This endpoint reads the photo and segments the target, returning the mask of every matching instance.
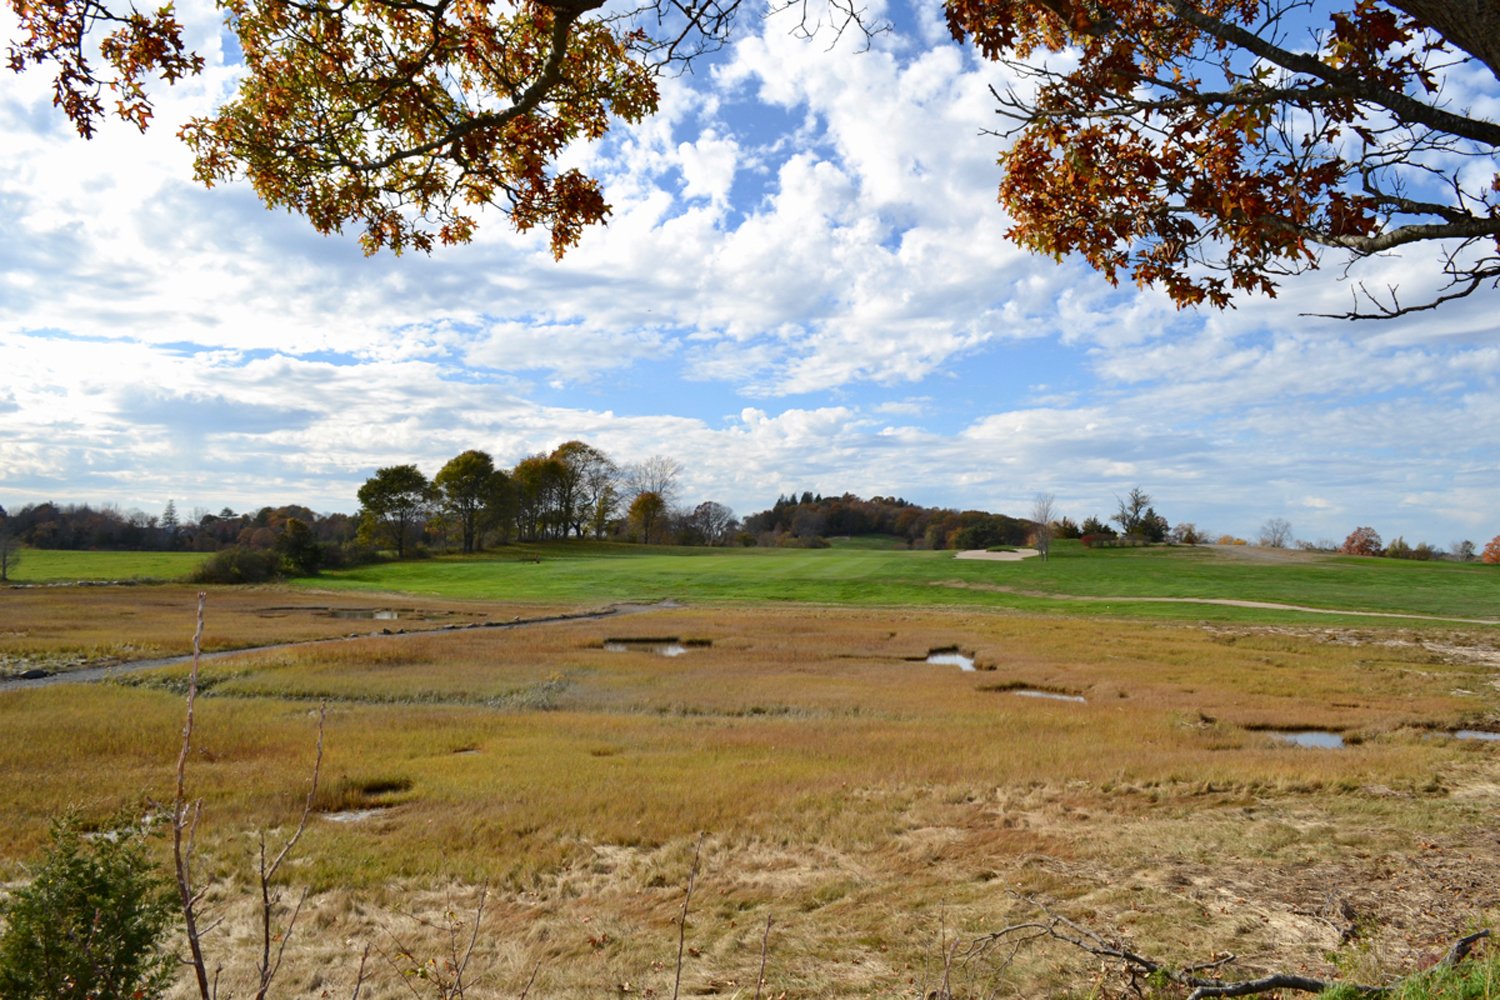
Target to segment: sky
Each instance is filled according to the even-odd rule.
[[[1285,518],[1298,539],[1338,542],[1357,525],[1439,546],[1500,535],[1500,294],[1492,290],[1398,322],[1352,323],[1306,315],[1348,308],[1353,279],[1399,284],[1409,301],[1435,285],[1434,250],[1367,261],[1348,278],[1337,263],[1227,312],[1177,311],[1161,292],[1111,286],[1082,263],[1030,256],[1005,240],[991,86],[1004,88],[1005,72],[949,40],[937,5],[872,7],[898,26],[868,45],[797,37],[788,18],[744,18],[734,44],[686,76],[664,80],[659,114],[566,155],[601,178],[613,215],[558,264],[540,235],[515,235],[498,212],[485,213],[473,244],[402,256],[364,256],[354,233],[321,237],[301,218],[265,209],[246,185],[198,186],[175,126],[226,98],[235,81],[211,5],[178,5],[206,73],[157,94],[157,126],[144,135],[119,122],[84,143],[54,109],[42,74],[0,77],[0,504],[104,502],[157,514],[170,498],[179,512],[301,503],[323,512],[355,511],[357,487],[379,467],[413,462],[430,475],[457,452],[480,447],[504,465],[582,438],[624,463],[664,454],[683,464],[682,500],[717,500],[746,516],[789,492],[901,496],[920,504],[1026,515],[1040,492],[1073,519],[1109,515],[1132,487],[1143,487],[1168,521],[1253,539],[1268,518]],[[1500,118],[1500,92],[1477,90],[1475,109]]]

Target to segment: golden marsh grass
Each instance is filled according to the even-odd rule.
[[[1367,938],[1389,965],[1500,908],[1493,860],[1498,747],[1434,736],[1434,731],[1497,720],[1493,667],[1449,653],[1480,642],[1460,633],[1309,633],[955,612],[764,608],[662,611],[611,620],[377,638],[244,654],[207,662],[190,783],[205,800],[205,863],[222,878],[223,943],[247,933],[249,830],[293,823],[306,789],[318,700],[330,703],[319,808],[291,876],[316,894],[289,968],[288,994],[347,993],[361,941],[437,956],[445,913],[468,914],[483,881],[492,895],[477,965],[485,995],[517,995],[539,961],[536,996],[670,995],[677,916],[697,834],[708,833],[689,935],[686,987],[698,994],[752,996],[765,918],[772,917],[769,996],[923,995],[937,986],[943,935],[983,933],[1027,912],[1012,892],[1042,892],[1078,916],[1132,934],[1144,950],[1188,961],[1225,948],[1263,961],[1325,969],[1339,934],[1323,913],[1338,892],[1368,919]],[[96,820],[167,797],[181,722],[183,667],[105,683],[0,693],[0,770],[24,779],[0,784],[0,878],[40,846],[49,814],[74,805]],[[1001,995],[1035,995],[1076,981],[1076,958],[1043,952],[1023,958],[1001,981]],[[1356,743],[1335,752],[1294,748],[1265,730],[1337,729]],[[680,656],[603,647],[622,635],[699,641]],[[929,650],[956,646],[976,659],[974,673],[920,662]],[[978,962],[950,971],[977,995],[990,985],[993,969]],[[396,970],[382,964],[367,996],[404,996]],[[1083,703],[1017,697],[1017,685],[1080,694]]]

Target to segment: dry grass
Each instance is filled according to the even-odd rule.
[[[1399,643],[1331,631],[1308,634],[943,612],[760,608],[662,611],[629,619],[372,639],[238,656],[208,663],[191,782],[206,801],[207,862],[230,880],[248,869],[247,829],[290,822],[305,791],[317,699],[330,700],[321,810],[369,810],[357,823],[320,818],[309,831],[292,877],[316,892],[286,985],[287,995],[345,994],[362,942],[438,957],[448,914],[466,915],[481,881],[494,892],[477,963],[487,995],[517,995],[539,961],[535,996],[670,995],[677,914],[697,832],[710,834],[688,937],[687,986],[693,993],[752,996],[765,918],[772,915],[770,996],[926,995],[941,975],[939,938],[988,930],[1026,913],[1014,891],[1059,898],[1072,914],[1133,934],[1148,951],[1186,959],[1229,948],[1258,961],[1326,969],[1339,937],[1330,894],[1343,894],[1365,922],[1366,958],[1382,969],[1500,909],[1493,859],[1497,747],[1433,737],[1429,731],[1497,718],[1492,667],[1452,653],[1484,642],[1460,633],[1402,633]],[[0,784],[0,876],[40,845],[48,816],[71,803],[102,819],[120,806],[165,798],[181,715],[179,668],[114,683],[0,695],[0,770],[27,780]],[[975,960],[948,971],[973,996],[995,981],[1024,996],[1079,983],[1077,958],[1037,951],[994,980],[993,962]],[[1292,748],[1257,728],[1339,728],[1360,741],[1339,752]],[[682,656],[605,651],[603,640],[628,634],[700,641]],[[977,658],[977,673],[912,661],[954,644]],[[240,933],[249,902],[231,880],[223,891],[228,942]],[[380,960],[368,997],[408,996],[394,967]],[[1016,684],[1083,694],[1084,704],[1020,698],[1002,689]]]
[[[34,668],[55,671],[190,653],[192,629],[183,625],[191,619],[200,587],[174,585],[142,587],[46,587],[7,590],[0,601],[0,678]],[[389,628],[423,628],[479,621],[507,621],[516,616],[533,617],[571,608],[536,604],[514,605],[415,598],[409,595],[322,593],[295,587],[209,587],[214,628],[205,638],[205,651],[337,637]],[[342,617],[334,614],[376,609],[400,609],[401,618],[389,621]]]

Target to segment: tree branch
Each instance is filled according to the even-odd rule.
[[[1292,52],[1261,37],[1238,25],[1204,13],[1188,0],[1169,0],[1170,6],[1182,19],[1210,36],[1241,48],[1286,69],[1321,79],[1360,99],[1384,107],[1404,121],[1422,124],[1437,130],[1493,146],[1500,146],[1500,125],[1451,113],[1424,103],[1404,94],[1380,86],[1360,76],[1333,67],[1313,56]]]

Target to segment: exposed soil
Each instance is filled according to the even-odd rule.
[[[1014,562],[1038,556],[1040,551],[1030,548],[1024,548],[1011,551],[992,551],[983,549],[958,551],[953,558],[964,560],[979,560],[1005,562]]]

